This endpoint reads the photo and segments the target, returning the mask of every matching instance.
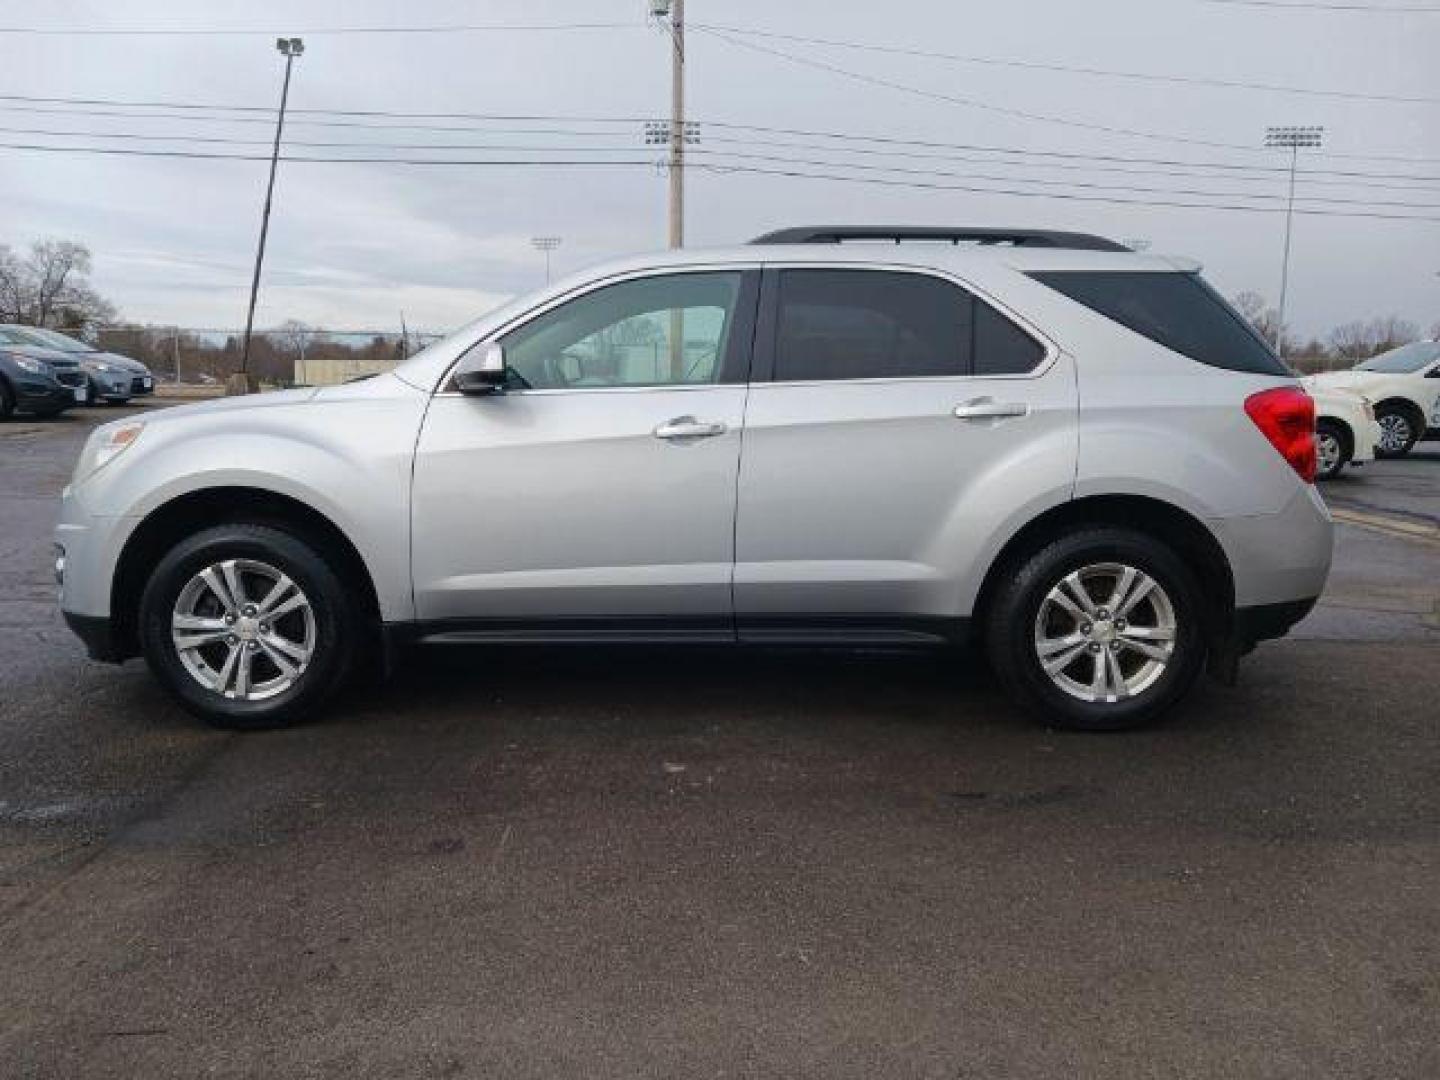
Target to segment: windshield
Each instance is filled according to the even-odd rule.
[[[59,351],[74,353],[85,353],[97,351],[93,347],[58,332],[41,328],[25,327],[15,330],[34,344]]]
[[[1376,356],[1358,365],[1356,369],[1381,373],[1402,374],[1414,373],[1433,361],[1440,358],[1440,342],[1414,342]]]
[[[0,345],[35,347],[37,342],[28,337],[22,330],[9,327],[0,327]]]

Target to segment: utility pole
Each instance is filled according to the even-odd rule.
[[[1298,151],[1301,147],[1318,148],[1322,143],[1324,126],[1273,126],[1266,129],[1265,146],[1269,148],[1289,148],[1290,154],[1288,192],[1282,262],[1282,270],[1277,319],[1273,344],[1277,354],[1283,354],[1283,337],[1288,287],[1288,275],[1291,243]]]
[[[232,378],[227,388],[228,394],[253,392],[254,383],[249,374],[248,364],[255,309],[265,249],[279,154],[292,67],[294,59],[304,53],[303,39],[297,38],[276,38],[276,48],[285,58],[285,68],[265,200],[262,213],[262,220],[249,299],[239,375]]]
[[[543,253],[545,270],[545,284],[549,286],[551,279],[551,252],[560,246],[562,242],[562,238],[558,236],[536,236],[531,239],[532,246]]]

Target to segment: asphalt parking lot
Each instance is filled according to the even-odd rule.
[[[168,702],[136,661],[119,668],[89,662],[56,613],[48,552],[57,499],[88,426],[119,411],[83,410],[56,422],[0,424],[0,1076],[889,1076],[958,1078],[1103,1076],[1432,1077],[1440,1073],[1440,536],[1440,444],[1363,470],[1324,489],[1342,515],[1332,586],[1310,620],[1247,659],[1238,688],[1205,685],[1163,728],[1113,737],[1065,735],[1033,724],[960,660],[749,653],[505,651],[433,653],[304,729],[248,736],[206,730]]]

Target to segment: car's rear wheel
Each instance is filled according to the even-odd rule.
[[[294,722],[317,707],[345,681],[353,665],[361,618],[340,575],[305,538],[268,525],[236,524],[214,527],[185,539],[161,559],[142,595],[140,615],[141,645],[151,669],[188,709],[217,726],[240,728],[272,727]]]
[[[1021,560],[996,594],[986,617],[985,637],[990,660],[1003,684],[1014,696],[1060,726],[1089,731],[1109,731],[1136,727],[1155,720],[1192,686],[1201,670],[1205,652],[1204,607],[1194,575],[1169,547],[1147,535],[1125,529],[1096,526],[1059,537]]]
[[[1316,430],[1317,478],[1329,480],[1339,476],[1352,457],[1346,432],[1337,422],[1326,419],[1317,420]]]
[[[1420,432],[1412,417],[1404,408],[1389,404],[1376,407],[1376,418],[1381,430],[1381,439],[1376,448],[1377,457],[1392,458],[1408,454],[1418,440]]]

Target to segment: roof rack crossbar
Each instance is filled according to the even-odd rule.
[[[1127,246],[1093,234],[1052,230],[948,227],[831,226],[827,227],[799,227],[777,230],[755,238],[751,243],[761,245],[786,244],[835,244],[857,240],[892,241],[897,244],[907,240],[947,241],[953,244],[967,243],[1103,251],[1130,251]]]

